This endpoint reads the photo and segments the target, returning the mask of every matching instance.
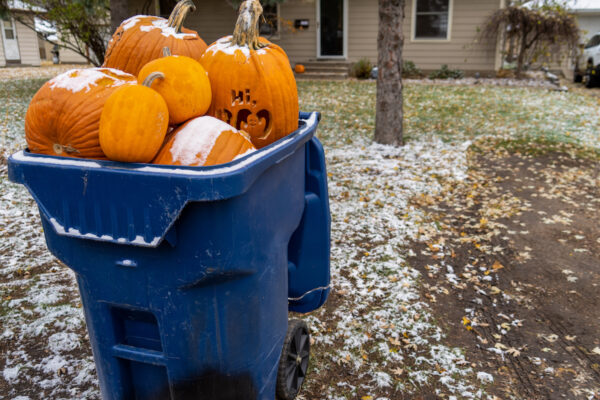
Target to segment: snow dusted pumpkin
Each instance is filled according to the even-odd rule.
[[[169,134],[169,139],[162,148],[154,160],[154,164],[197,166],[205,166],[216,165],[230,162],[251,152],[255,151],[255,148],[247,135],[222,121],[210,116],[202,116],[189,121]]]
[[[258,23],[262,13],[262,8],[258,0],[246,0],[241,4],[238,18],[233,36],[220,39],[207,49],[200,61],[208,73],[212,89],[212,102],[208,114],[217,117],[238,129],[248,132],[255,146],[261,148],[281,138],[297,129],[299,108],[296,82],[287,55],[280,47],[258,36]]]
[[[189,11],[196,9],[192,0],[180,0],[174,8],[168,20],[160,17],[140,15],[129,18],[122,23],[111,38],[106,52],[103,66],[119,69],[132,74],[137,75],[143,66],[149,62],[162,56],[162,49],[167,46],[173,54],[187,56],[198,61],[207,47],[206,43],[201,39],[197,32],[181,27]]]
[[[25,136],[30,152],[52,155],[74,157],[106,159],[99,142],[99,125],[101,113],[104,105],[109,96],[122,86],[135,85],[137,79],[129,74],[114,69],[104,68],[92,68],[88,69],[74,69],[57,76],[44,84],[34,96],[27,111],[25,119]]]
[[[153,81],[151,88],[158,92],[166,102],[169,112],[169,123],[173,125],[180,124],[192,118],[206,114],[210,105],[212,96],[210,82],[206,72],[200,63],[193,59],[185,56],[170,56],[169,49],[165,48],[165,57],[151,61],[142,68],[138,76],[138,83],[142,83],[150,74],[157,71],[164,74],[164,79],[158,79]]]
[[[149,88],[155,79],[164,79],[164,75],[158,71],[148,75],[148,76],[142,85],[130,85],[116,90],[107,100],[100,118],[100,143],[103,151],[110,160],[124,162],[137,162],[144,163],[149,162],[153,159],[163,143],[167,132],[169,117],[167,104],[160,94]]]

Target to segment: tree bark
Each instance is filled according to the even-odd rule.
[[[403,128],[402,63],[402,53],[404,38],[402,30],[404,16],[405,0],[379,0],[378,64],[377,95],[375,141],[383,144],[402,145],[403,141],[402,133]]]
[[[522,78],[525,61],[527,50],[527,37],[529,31],[526,26],[523,26],[519,52],[518,54],[516,71],[515,72],[518,79]]]
[[[125,0],[110,0],[111,20],[111,25],[112,33],[114,33],[121,23],[121,22],[130,17],[129,12],[129,2],[131,1]]]

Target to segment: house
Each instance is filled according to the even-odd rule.
[[[351,63],[363,58],[369,58],[373,63],[377,61],[378,0],[288,0],[275,6],[264,6],[266,24],[261,28],[262,34],[285,49],[292,63],[306,63],[310,61],[333,61]],[[504,5],[505,0],[406,0],[404,31],[405,38],[404,58],[412,61],[424,71],[439,69],[442,64],[471,73],[492,73],[500,67],[498,44],[495,40],[480,40],[478,33],[489,15]],[[196,30],[208,44],[223,36],[231,34],[236,21],[236,11],[226,0],[197,0],[197,10],[189,15],[184,24],[188,28]],[[174,0],[133,0],[130,4],[131,15],[156,10],[171,10],[174,4]]]
[[[600,31],[600,0],[595,4],[591,2],[585,3],[580,2],[574,5],[573,12],[577,19],[579,27],[582,32],[582,43],[586,43],[592,35]]]
[[[16,20],[13,16],[5,16],[0,19],[0,27],[2,39],[0,45],[0,67],[24,65],[33,66],[39,66],[41,63],[37,33],[20,22]],[[12,14],[26,18],[30,18],[28,9],[18,2],[14,2],[10,8]]]
[[[47,34],[53,34],[56,40],[56,30],[51,26],[35,17],[31,11],[31,6],[25,4],[18,1],[13,1],[8,3],[11,15],[0,18],[0,26],[2,39],[0,45],[0,67],[23,66],[40,66],[43,60],[52,60],[51,51],[54,45],[43,39],[42,33]],[[71,50],[60,48],[60,58],[62,63],[88,63],[85,58]]]

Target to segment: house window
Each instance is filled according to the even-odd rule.
[[[12,21],[8,18],[4,17],[3,19],[4,23],[4,38],[7,40],[15,39],[15,36],[13,28]]]
[[[278,38],[280,30],[279,5],[263,5],[263,17],[260,21],[260,35],[265,37],[269,39]]]
[[[445,40],[449,39],[449,28],[451,0],[414,0],[413,4],[415,8],[414,17],[414,39],[440,39]]]

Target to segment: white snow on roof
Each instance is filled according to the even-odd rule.
[[[28,3],[18,0],[8,0],[7,4],[9,9],[15,11],[28,11],[43,12],[47,12],[44,8],[37,6],[32,5]]]
[[[49,35],[56,34],[57,30],[55,26],[51,23],[38,17],[34,17],[35,30],[40,33],[44,35]]]

